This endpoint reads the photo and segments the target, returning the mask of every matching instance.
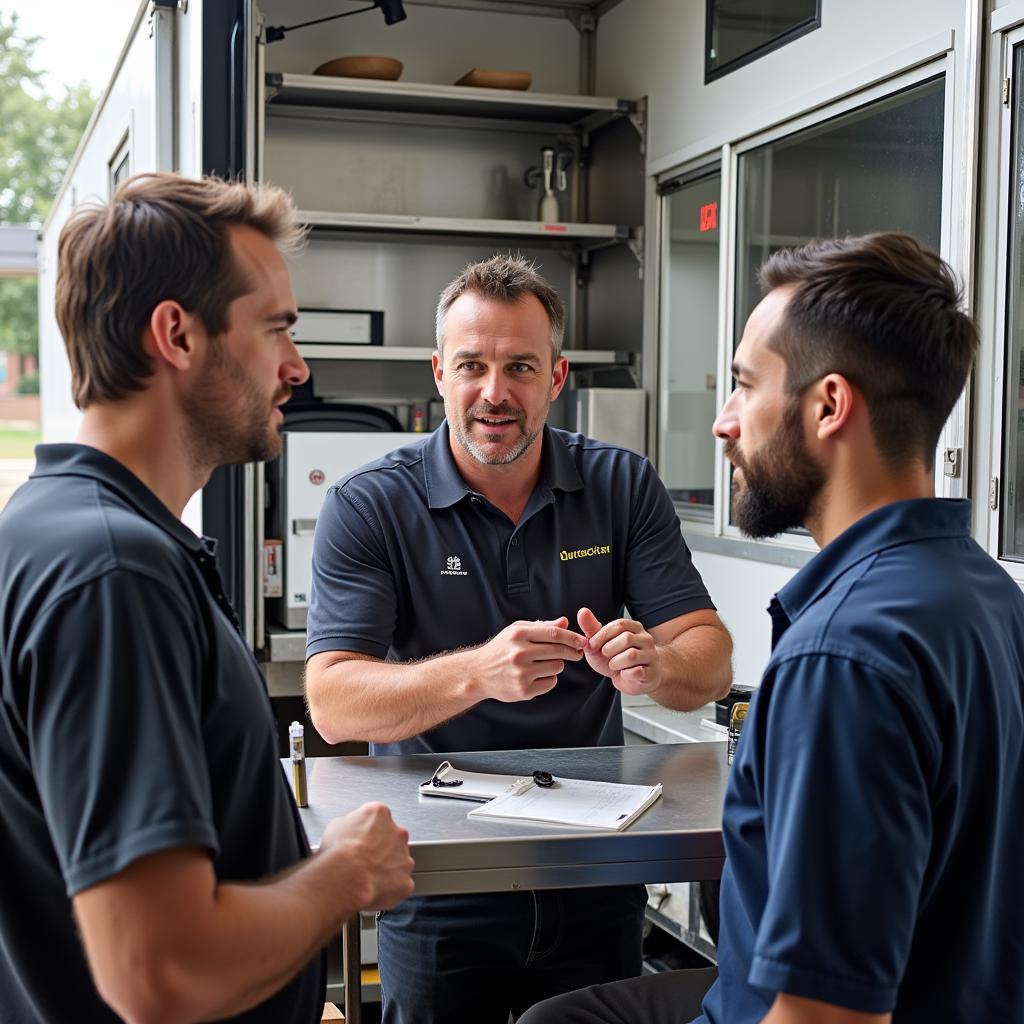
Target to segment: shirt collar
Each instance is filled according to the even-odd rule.
[[[464,498],[475,493],[465,482],[458,470],[451,450],[449,428],[446,420],[433,433],[424,444],[423,455],[427,500],[430,508],[443,508],[452,506]],[[537,489],[571,491],[583,488],[583,482],[570,451],[560,432],[544,425],[542,442],[542,467]]]
[[[36,446],[36,465],[29,478],[76,476],[97,480],[114,491],[127,502],[141,515],[158,526],[191,552],[202,555],[214,555],[217,541],[198,536],[177,518],[170,511],[144,483],[120,462],[96,448],[80,444],[63,443],[59,444],[43,444]]]
[[[926,498],[893,502],[875,510],[857,521],[824,548],[793,577],[776,595],[769,610],[777,628],[777,613],[780,608],[787,621],[786,626],[796,620],[844,573],[861,561],[886,549],[903,544],[941,538],[970,537],[970,500]],[[781,635],[785,627],[773,630]]]

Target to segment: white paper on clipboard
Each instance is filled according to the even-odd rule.
[[[584,780],[556,778],[551,788],[533,786],[521,792],[506,793],[469,812],[467,817],[481,819],[496,818],[553,823],[608,830],[623,830],[662,795],[662,785],[642,786]]]

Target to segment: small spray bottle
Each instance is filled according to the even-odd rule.
[[[293,773],[293,785],[296,802],[299,807],[308,807],[308,797],[304,747],[304,727],[299,721],[293,721],[289,728],[290,754]]]

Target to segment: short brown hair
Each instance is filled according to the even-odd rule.
[[[73,401],[80,409],[101,401],[114,401],[143,388],[153,369],[140,341],[155,305],[173,299],[198,317],[212,336],[226,330],[228,305],[252,287],[232,257],[229,227],[242,224],[259,230],[286,253],[296,250],[303,238],[290,197],[277,187],[230,182],[211,177],[195,179],[168,173],[147,173],[132,177],[120,185],[109,203],[85,203],[73,212],[59,236],[56,313],[71,364]]]
[[[915,459],[931,463],[944,424],[966,382],[980,343],[976,324],[961,310],[961,290],[953,270],[934,252],[906,233],[877,233],[864,236],[811,242],[803,247],[776,252],[760,269],[760,282],[765,292],[784,286],[794,287],[782,319],[768,345],[786,360],[788,393],[800,394],[813,382],[831,372],[842,374],[865,395],[873,437],[881,455],[891,466],[902,466]]]
[[[528,294],[534,295],[544,308],[550,322],[553,357],[556,361],[561,353],[565,324],[564,306],[556,291],[539,273],[534,262],[509,254],[499,254],[485,260],[470,264],[441,293],[436,315],[436,345],[439,353],[443,350],[445,328],[448,310],[459,297],[467,292],[498,301],[513,303]]]

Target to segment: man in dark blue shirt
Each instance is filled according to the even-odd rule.
[[[382,805],[370,804],[331,824],[312,859],[277,754],[275,726],[262,678],[223,591],[211,545],[180,522],[183,507],[219,464],[271,458],[280,448],[280,405],[309,374],[287,331],[297,311],[282,250],[299,239],[291,200],[278,189],[168,175],[140,175],[121,185],[108,205],[80,205],[60,234],[56,310],[71,362],[73,397],[83,413],[77,444],[39,446],[35,471],[0,516],[0,807],[0,1014],[5,1024],[224,1019],[271,1024],[313,1024],[321,1019],[325,980],[320,949],[356,911],[388,907],[413,891],[407,837]]]
[[[970,536],[970,504],[934,498],[934,453],[941,429],[966,381],[977,347],[977,330],[961,309],[954,275],[940,259],[906,236],[887,234],[820,243],[774,255],[760,272],[767,295],[751,315],[732,366],[737,385],[714,425],[734,468],[735,518],[746,534],[762,538],[804,523],[822,549],[771,601],[773,652],[743,730],[727,791],[723,825],[727,854],[720,903],[719,978],[704,1000],[700,1024],[923,1024],[979,1021],[1017,1024],[1024,1019],[1024,921],[1018,896],[1024,844],[1024,593]],[[600,988],[538,1006],[523,1024],[680,1021],[689,984],[685,971],[652,980]]]
[[[646,459],[624,449],[546,426],[548,408],[565,384],[569,364],[560,351],[565,317],[556,291],[523,259],[499,256],[468,268],[441,294],[433,369],[448,421],[429,438],[366,466],[330,489],[317,523],[308,634],[307,694],[314,723],[325,739],[369,739],[375,753],[586,746],[623,743],[620,693],[647,694],[668,707],[696,708],[729,688],[731,642],[689,557],[670,498]],[[427,1024],[454,1020],[501,1024],[537,999],[584,984],[639,974],[644,889],[621,888],[412,899],[379,919],[378,948],[386,1024]]]

